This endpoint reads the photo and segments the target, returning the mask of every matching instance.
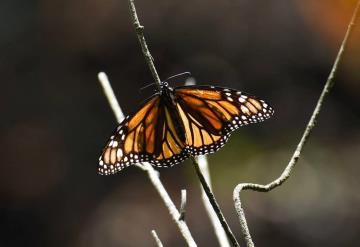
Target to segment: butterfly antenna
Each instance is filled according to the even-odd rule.
[[[191,75],[191,73],[189,72],[182,72],[184,73],[180,73],[169,77],[164,81],[166,81],[170,79],[184,75],[192,76]]]
[[[145,89],[153,85],[155,85],[155,83],[151,83],[151,84],[146,85],[140,88],[140,91]]]

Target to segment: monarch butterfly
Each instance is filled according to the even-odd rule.
[[[234,89],[211,86],[184,86],[172,88],[166,82],[162,82],[159,91],[143,104],[135,114],[128,116],[122,121],[108,141],[99,159],[98,173],[102,175],[114,174],[126,167],[136,163],[147,162],[157,167],[169,167],[179,163],[191,156],[213,153],[222,147],[227,142],[231,132],[246,124],[261,122],[270,117],[275,111],[264,101]]]

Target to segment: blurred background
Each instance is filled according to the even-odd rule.
[[[1,0],[0,5],[0,67],[1,79],[0,102],[1,115],[0,134],[1,165],[0,182],[0,246],[108,246],[156,246],[149,231],[155,229],[165,246],[186,246],[157,193],[144,173],[135,167],[131,167],[116,175],[106,177],[97,175],[98,157],[109,135],[117,124],[97,80],[97,73],[102,70],[107,73],[125,113],[133,112],[143,100],[153,93],[154,87],[139,92],[140,87],[153,81],[142,54],[129,15],[127,1],[103,0]],[[263,123],[245,127],[234,133],[228,144],[217,153],[208,156],[215,194],[231,226],[241,243],[240,229],[232,201],[232,192],[237,183],[244,182],[268,183],[282,172],[299,140],[330,70],[355,5],[356,0],[232,1],[197,0],[193,1],[167,0],[154,1],[136,0],[140,21],[145,27],[145,34],[161,79],[189,70],[199,84],[210,84],[235,88],[258,96],[268,101],[275,109],[275,117]],[[317,125],[292,176],[286,184],[270,193],[243,192],[243,202],[254,241],[259,246],[358,246],[360,239],[360,196],[359,192],[360,154],[360,23],[355,29],[338,72],[334,89],[326,100]],[[195,171],[189,161],[170,169],[161,169],[161,179],[176,204],[180,204],[180,189],[188,189],[188,200],[186,221],[199,246],[218,246],[200,198],[200,190]],[[172,85],[182,85],[184,80],[180,79]]]

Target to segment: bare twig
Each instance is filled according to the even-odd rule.
[[[190,232],[188,227],[184,221],[179,221],[180,214],[177,209],[160,180],[158,172],[154,170],[152,166],[148,163],[144,163],[140,164],[137,164],[138,167],[147,172],[149,178],[162,199],[168,210],[172,218],[175,222],[188,245],[189,246],[193,247],[197,246]],[[124,119],[124,114],[123,114],[109,82],[104,72],[100,72],[98,76],[99,79],[104,91],[107,98],[110,103],[112,109],[117,119],[118,124]]]
[[[98,79],[100,82],[103,89],[105,95],[114,114],[118,123],[120,123],[125,117],[122,110],[121,109],[116,97],[117,96],[115,96],[110,83],[107,76],[104,72],[100,72],[99,74],[98,72]]]
[[[140,24],[137,14],[134,2],[134,0],[129,0],[129,6],[132,19],[135,30],[142,49],[143,54],[151,72],[157,86],[159,90],[160,89],[161,81],[158,74],[154,64],[153,61],[153,57],[152,57],[147,45],[143,32],[144,28],[145,27]]]
[[[185,221],[186,206],[187,202],[187,194],[185,189],[184,189],[182,190],[181,191],[181,199],[180,210],[180,214],[179,221]]]
[[[225,231],[220,222],[210,202],[204,189],[201,186],[202,198],[203,202],[207,213],[213,226],[215,234],[216,234],[219,244],[222,247],[230,247],[230,244]],[[209,170],[208,163],[207,159],[205,155],[201,155],[201,156],[196,157],[197,162],[202,173],[210,188],[210,190],[212,190],[210,173]]]
[[[202,200],[209,218],[211,222],[216,236],[220,246],[223,247],[230,247],[230,244],[225,231],[220,222],[209,200],[205,191],[200,183],[201,188]],[[196,157],[196,160],[199,165],[200,170],[208,184],[211,190],[211,178],[207,159],[205,155],[201,155]],[[186,80],[185,86],[186,85],[195,85],[196,83],[195,78],[191,77]]]
[[[251,190],[261,192],[268,192],[284,183],[290,176],[291,172],[299,159],[303,148],[309,137],[314,127],[322,106],[324,100],[330,91],[334,83],[334,78],[338,68],[338,66],[343,56],[343,54],[352,30],[358,17],[358,12],[360,4],[360,0],[359,0],[356,5],[353,15],[349,24],[344,38],[341,45],[330,73],[325,84],[321,94],[317,102],[316,106],[308,123],[303,134],[301,139],[296,148],[288,164],[279,178],[268,184],[264,185],[249,183],[242,183],[237,185],[234,190],[233,194],[233,198],[236,211],[238,215],[241,227],[242,232],[246,241],[247,247],[255,247],[251,237],[247,224],[244,211],[241,204],[240,195],[241,190]]]
[[[233,246],[238,247],[240,246],[230,228],[215,198],[213,193],[212,193],[211,189],[206,181],[206,180],[199,167],[199,165],[197,161],[192,156],[192,161],[194,165],[196,172],[205,192],[208,198],[208,199],[212,206],[221,224],[224,229],[226,234]]]
[[[152,234],[157,246],[159,247],[163,247],[163,245],[157,234],[155,230],[152,230],[151,233]]]

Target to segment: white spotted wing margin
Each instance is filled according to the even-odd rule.
[[[175,88],[175,93],[178,97],[178,109],[184,123],[187,142],[187,149],[189,154],[193,156],[207,154],[215,152],[225,145],[233,131],[245,125],[261,122],[271,117],[274,112],[273,108],[263,100],[260,100],[256,97],[249,94],[232,89],[212,86],[187,86]]]

